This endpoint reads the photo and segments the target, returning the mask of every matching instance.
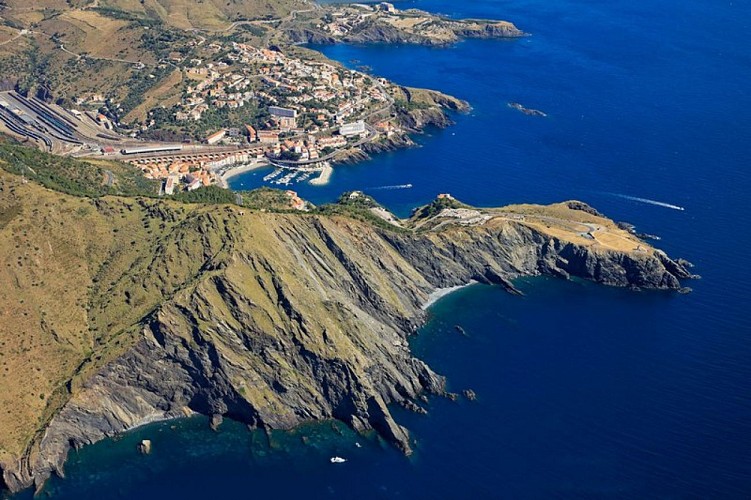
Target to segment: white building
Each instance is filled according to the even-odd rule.
[[[223,139],[226,135],[226,130],[220,130],[208,136],[206,139],[207,144],[212,145],[216,144],[217,143]]]
[[[360,121],[353,123],[346,124],[341,126],[339,130],[339,134],[346,137],[364,134],[366,130],[365,122],[361,120]]]

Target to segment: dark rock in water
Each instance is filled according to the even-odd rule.
[[[223,423],[223,419],[222,415],[217,414],[213,414],[211,417],[210,422],[209,424],[211,429],[214,431],[218,431],[219,426]]]
[[[502,274],[490,264],[485,266],[483,274],[473,278],[481,283],[499,285],[503,287],[507,291],[512,294],[520,296],[524,294],[519,289],[515,287],[511,281],[502,275]]]
[[[471,401],[475,401],[477,397],[476,398],[476,393],[471,389],[466,389],[462,391],[463,396],[468,400]]]
[[[145,439],[139,443],[138,447],[138,451],[142,454],[150,454],[152,449],[152,444],[151,440]]]
[[[418,414],[428,414],[427,410],[418,405],[412,401],[410,400],[406,400],[401,403],[401,404],[404,408]]]
[[[526,115],[530,116],[541,117],[545,117],[549,116],[544,112],[536,109],[527,108],[519,103],[512,102],[508,103],[508,107],[519,111]]]
[[[659,236],[648,233],[637,232],[633,234],[643,240],[652,240],[657,241],[661,240],[661,237]]]
[[[675,259],[677,263],[685,268],[693,268],[694,266],[694,264],[687,260],[682,258]]]
[[[449,400],[453,401],[457,401],[459,396],[458,394],[449,392],[446,392],[445,395]]]
[[[633,224],[626,222],[617,222],[616,225],[620,228],[626,231],[643,240],[653,240],[658,241],[662,238],[659,236],[647,233],[638,232]]]
[[[468,336],[467,333],[464,328],[457,324],[458,325],[454,325],[455,330],[459,332],[460,334],[464,336]]]
[[[342,429],[337,424],[337,422],[332,422],[331,427],[331,428],[337,435],[342,436],[344,435],[344,433]]]

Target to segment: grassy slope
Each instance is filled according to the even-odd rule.
[[[0,175],[0,282],[7,284],[0,292],[2,319],[0,323],[0,416],[0,460],[19,454],[43,423],[68,396],[67,382],[80,379],[127,347],[138,332],[137,324],[159,304],[181,289],[191,286],[196,277],[217,264],[232,237],[225,227],[228,220],[220,206],[191,205],[140,198],[91,198],[70,196],[52,191],[2,171]]]
[[[213,0],[102,0],[98,2],[99,8],[116,10],[153,19],[159,19],[165,23],[180,29],[225,29],[233,20],[244,19],[260,19],[268,16],[283,17],[294,9],[306,8],[306,4],[299,0],[247,0],[239,1]],[[67,2],[63,0],[35,0],[32,5],[26,0],[9,0],[5,2],[10,8],[9,17],[24,22],[35,20],[54,12],[67,12],[73,9],[83,9],[92,5],[94,1]]]
[[[274,315],[277,305],[267,293],[275,277],[288,288],[288,295],[297,298],[301,307],[317,308],[319,279],[300,270],[297,248],[316,244],[315,255],[328,254],[311,221],[327,226],[347,247],[360,248],[363,255],[374,251],[382,259],[400,262],[401,257],[372,231],[374,224],[385,230],[404,232],[373,216],[367,204],[349,201],[319,209],[316,214],[266,213],[221,203],[235,197],[224,190],[195,191],[183,200],[160,200],[142,196],[154,194],[154,187],[128,166],[110,162],[85,162],[52,156],[0,142],[0,284],[0,380],[0,462],[20,456],[46,422],[92,372],[124,351],[139,337],[142,319],[175,303],[191,308],[190,300],[204,296],[210,310],[223,300],[213,300],[212,275],[238,287],[238,298],[266,305],[250,312],[261,331],[276,332],[283,319]],[[523,223],[551,236],[596,249],[632,250],[639,241],[606,219],[560,204],[547,207],[521,205],[482,211],[495,216],[488,226]],[[272,211],[284,209],[280,192],[264,190],[242,195],[247,205]],[[311,318],[322,318],[321,329],[347,324],[351,319],[344,314],[326,327],[330,311],[310,310]],[[395,309],[401,305],[387,284],[374,277],[380,295]],[[366,275],[377,277],[382,270],[377,261],[356,262]],[[580,236],[587,224],[604,228],[594,241]],[[347,274],[334,259],[326,265],[335,281]],[[103,185],[104,170],[112,171],[118,180],[113,188]],[[233,322],[231,313],[218,309],[211,314]],[[465,207],[458,203],[442,201],[439,208]],[[419,283],[423,279],[413,270],[408,282]],[[459,240],[467,231],[447,227]],[[419,224],[421,211],[407,226]],[[395,268],[410,270],[403,262]],[[337,349],[347,349],[343,339]],[[290,380],[298,376],[290,369]],[[368,341],[363,330],[361,342]]]
[[[8,285],[0,288],[0,406],[0,461],[19,454],[45,420],[67,399],[67,382],[104,362],[129,344],[128,340],[134,333],[133,326],[167,297],[190,282],[227,241],[225,233],[215,231],[222,224],[214,220],[210,209],[175,202],[170,204],[147,198],[113,198],[106,195],[155,196],[158,183],[144,179],[136,168],[113,162],[85,162],[49,155],[3,141],[0,146],[0,281]],[[117,182],[112,186],[104,185],[105,171],[112,172]],[[46,189],[30,179],[57,191]]]
[[[131,196],[156,196],[159,191],[159,182],[145,179],[139,170],[127,164],[109,161],[82,161],[48,154],[0,139],[0,163],[2,168],[12,173],[30,178],[51,189],[74,195],[94,197],[112,194]],[[114,183],[111,187],[105,184],[108,172],[114,176]]]

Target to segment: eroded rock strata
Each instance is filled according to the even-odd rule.
[[[188,278],[166,291],[155,307],[135,322],[136,332],[115,354],[69,384],[66,400],[48,419],[22,455],[2,463],[3,482],[12,492],[43,483],[53,471],[61,475],[69,448],[89,444],[150,421],[198,413],[227,416],[257,427],[287,429],[311,420],[338,418],[358,430],[374,429],[409,454],[409,433],[392,418],[387,405],[397,403],[410,407],[423,393],[443,394],[445,380],[409,352],[407,339],[426,318],[422,307],[433,291],[474,281],[499,284],[513,291],[513,278],[533,275],[576,276],[609,285],[671,290],[681,289],[680,280],[691,276],[684,266],[643,243],[582,204],[554,206],[551,213],[544,207],[478,210],[448,203],[422,209],[400,229],[349,216],[263,213],[229,206],[185,209],[166,202],[148,202],[139,207],[127,201],[127,210],[144,210],[144,217],[173,221],[175,246],[156,245],[152,255],[139,255],[161,267],[195,265]],[[108,290],[108,301],[135,301],[138,297],[123,284],[140,281],[126,272]],[[95,210],[89,217],[110,217],[124,207],[121,198],[104,198],[92,204]],[[184,243],[183,235],[195,235],[196,245]]]

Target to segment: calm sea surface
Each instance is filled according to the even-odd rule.
[[[582,199],[613,217],[663,237],[658,246],[692,261],[705,279],[692,283],[693,294],[640,293],[544,278],[521,281],[526,297],[514,297],[492,287],[474,286],[451,295],[432,307],[432,319],[413,341],[415,352],[448,378],[452,390],[474,389],[477,402],[432,400],[428,417],[396,411],[397,419],[409,427],[418,443],[416,455],[409,460],[374,437],[355,436],[343,426],[329,423],[267,437],[228,421],[216,434],[200,419],[151,425],[115,441],[105,441],[71,454],[66,480],[54,480],[48,489],[54,498],[217,498],[282,497],[331,498],[603,497],[744,498],[751,497],[751,327],[749,271],[751,179],[751,8],[748,2],[720,0],[595,0],[423,0],[399,3],[457,16],[507,18],[534,36],[516,41],[467,41],[448,48],[397,46],[338,46],[321,48],[327,55],[348,65],[367,64],[378,74],[408,85],[435,88],[471,101],[472,113],[454,116],[457,126],[419,136],[420,148],[385,154],[361,165],[336,167],[329,187],[294,186],[313,203],[332,201],[344,190],[364,189],[400,215],[446,191],[476,206]],[[233,188],[256,188],[267,170],[234,178]],[[547,112],[548,118],[528,117],[505,106],[510,100]],[[154,454],[144,458],[135,452],[135,443],[146,436],[154,442]],[[652,200],[685,208],[681,211],[626,197]],[[350,459],[343,465],[327,463],[333,453]],[[459,335],[453,325],[462,324],[468,336]],[[390,188],[411,183],[412,189]]]

